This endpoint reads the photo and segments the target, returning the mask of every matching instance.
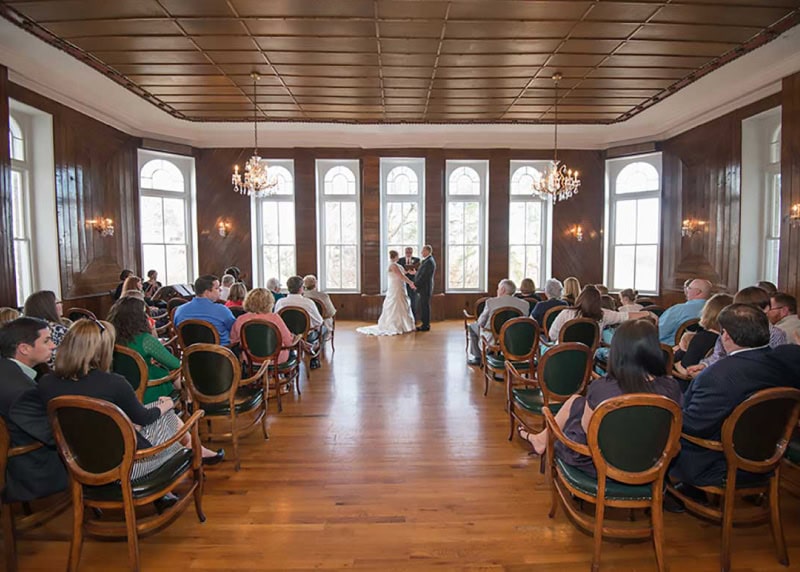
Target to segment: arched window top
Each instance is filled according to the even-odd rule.
[[[476,170],[470,167],[463,166],[456,169],[450,174],[449,181],[448,191],[450,195],[480,195],[480,177]]]
[[[277,184],[274,190],[275,195],[293,195],[293,177],[290,171],[286,168],[277,164],[276,166],[269,166],[268,171],[269,178],[277,181]]]
[[[781,159],[781,138],[782,134],[781,125],[778,125],[776,129],[773,131],[770,143],[770,163],[779,163]]]
[[[183,192],[185,191],[183,174],[175,164],[167,160],[161,159],[155,159],[147,162],[142,168],[140,175],[140,187],[147,189],[176,192]]]
[[[356,181],[355,174],[347,167],[339,165],[332,168],[326,172],[324,179],[324,184],[323,189],[325,195],[356,195]]]
[[[387,174],[387,181],[386,192],[390,195],[417,195],[419,192],[417,174],[411,168],[404,166],[396,166]]]
[[[658,171],[653,165],[643,162],[636,162],[630,164],[623,168],[617,176],[615,190],[616,194],[633,193],[651,191],[658,191],[660,187],[660,179]]]
[[[9,144],[11,159],[21,161],[25,161],[24,144],[24,134],[19,124],[13,116],[9,116]]]
[[[531,195],[533,183],[541,178],[541,173],[535,168],[531,166],[524,166],[515,170],[511,178],[511,195]]]

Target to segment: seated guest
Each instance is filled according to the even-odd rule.
[[[795,334],[800,334],[800,319],[797,314],[797,305],[795,297],[784,293],[774,293],[770,299],[770,305],[767,314],[771,324],[785,332],[790,343],[794,343]]]
[[[575,303],[575,307],[562,310],[553,322],[548,333],[550,340],[557,340],[561,329],[569,321],[576,318],[589,318],[597,322],[601,331],[607,326],[621,323],[631,319],[646,318],[652,315],[648,312],[622,312],[605,309],[601,304],[601,296],[598,290],[592,285],[587,285],[580,294]]]
[[[230,309],[221,304],[216,304],[220,294],[220,283],[216,276],[210,275],[205,275],[198,278],[194,283],[195,297],[190,301],[177,307],[174,313],[174,322],[177,327],[182,322],[190,319],[203,320],[212,324],[220,335],[220,344],[226,346],[230,343],[230,331],[235,319]]]
[[[691,384],[685,396],[683,408],[683,432],[696,437],[720,441],[723,422],[739,404],[756,391],[776,387],[800,387],[800,346],[786,345],[775,348],[769,347],[769,323],[765,313],[759,308],[750,304],[734,303],[721,311],[718,317],[720,337],[728,356],[705,369]],[[719,485],[726,477],[726,461],[723,453],[702,448],[682,440],[681,450],[670,472],[672,479],[692,485]]]
[[[6,423],[10,436],[10,447],[17,447],[40,443],[45,446],[24,454],[9,458],[6,470],[6,486],[3,493],[9,500],[26,502],[51,495],[65,489],[67,485],[66,471],[57,452],[46,410],[36,391],[36,367],[48,361],[54,348],[48,323],[37,318],[23,317],[7,323],[0,328],[0,411],[0,416]]]
[[[266,287],[272,294],[275,301],[276,302],[287,295],[281,291],[280,287],[280,283],[278,279],[273,277],[267,280]]]
[[[490,329],[489,321],[494,311],[504,307],[512,307],[520,310],[523,316],[527,315],[530,307],[527,302],[514,296],[517,287],[511,279],[503,279],[498,284],[497,293],[496,297],[489,298],[486,302],[482,312],[475,322],[469,325],[468,331],[470,340],[468,365],[481,365],[481,352],[479,340],[481,333],[481,328]]]
[[[61,323],[62,312],[62,307],[61,302],[57,300],[54,292],[48,290],[44,290],[33,293],[26,299],[23,310],[23,315],[27,317],[38,318],[47,321],[49,325],[51,337],[55,347],[50,358],[47,361],[47,366],[51,368],[53,367],[57,350],[67,331],[67,327]]]
[[[604,285],[600,284],[595,285],[595,286],[602,296],[608,296],[609,294],[608,288]]]
[[[281,335],[281,344],[288,347],[294,343],[294,336],[288,328],[282,318],[278,314],[272,313],[275,304],[273,296],[269,290],[262,288],[254,288],[245,297],[243,307],[246,313],[238,317],[231,330],[231,344],[237,344],[241,342],[241,329],[247,323],[254,320],[264,320],[272,323],[278,327]],[[285,363],[289,358],[289,350],[282,350],[278,358],[278,363]]]
[[[242,277],[241,271],[237,266],[232,266],[225,269],[223,275],[230,275],[234,277],[234,282],[241,281]]]
[[[536,293],[536,288],[535,284],[533,280],[529,278],[524,278],[521,282],[519,287],[519,291],[515,295],[516,297],[523,298],[533,298],[537,300],[540,300],[539,296]]]
[[[770,305],[770,299],[768,294],[762,289],[758,287],[752,286],[741,290],[734,296],[733,300],[734,304],[747,304],[755,307],[766,314]],[[723,343],[721,335],[717,340],[712,355],[703,359],[696,365],[687,368],[687,372],[692,376],[696,376],[700,371],[727,356],[727,352]],[[785,332],[784,332],[768,322],[769,336],[769,346],[774,347],[788,343]]]
[[[563,294],[562,299],[570,305],[574,305],[577,298],[581,292],[581,285],[577,278],[573,277],[569,277],[565,279],[563,286]]]
[[[229,295],[230,289],[236,282],[236,278],[231,274],[226,273],[222,277],[220,289],[220,293],[219,300],[227,301]]]
[[[541,301],[536,304],[530,314],[533,319],[536,320],[540,327],[544,327],[544,317],[547,311],[555,307],[569,305],[561,299],[562,295],[563,287],[561,282],[554,278],[549,278],[545,284],[544,290],[548,300]]]
[[[156,270],[149,270],[147,273],[148,280],[144,284],[144,294],[146,298],[152,298],[155,294],[163,285],[157,280],[158,274]]]
[[[109,321],[113,324],[116,331],[116,343],[134,350],[143,357],[148,367],[148,380],[160,379],[170,374],[170,371],[181,367],[181,361],[168,351],[156,337],[152,335],[146,306],[144,302],[138,299],[129,297],[123,297],[112,306],[109,316]],[[162,396],[169,396],[175,389],[172,382],[166,382],[159,385],[146,388],[144,395],[143,403],[148,404],[158,400]]]
[[[675,369],[686,376],[688,367],[698,364],[714,347],[718,339],[719,334],[718,315],[725,307],[733,303],[733,297],[727,294],[715,294],[705,303],[699,322],[700,329],[696,332],[686,332],[678,345],[674,347]]]
[[[120,297],[130,296],[139,297],[143,300],[144,296],[142,279],[140,277],[133,275],[129,275],[123,283]]]
[[[317,289],[318,284],[315,275],[306,275],[303,279],[303,296],[310,299],[319,301],[322,305],[322,316],[325,326],[329,333],[333,326],[333,318],[337,311],[328,294]]]
[[[120,282],[112,295],[114,301],[118,300],[121,296],[124,283],[126,279],[130,276],[134,274],[132,270],[128,269],[125,269],[121,271],[119,278]]]
[[[777,287],[775,284],[769,281],[759,281],[756,286],[767,292],[771,296],[778,292]]]
[[[667,376],[663,355],[661,351],[656,327],[647,320],[636,320],[624,323],[617,330],[611,343],[607,375],[594,381],[589,385],[586,397],[574,395],[567,400],[555,416],[556,422],[568,438],[583,445],[587,444],[586,433],[594,410],[606,400],[628,394],[657,394],[665,396],[680,404],[682,399],[681,390],[676,380]],[[591,475],[597,475],[591,458],[576,453],[558,442],[554,453],[563,461]],[[548,429],[536,434],[531,434],[519,427],[519,435],[529,442],[536,454],[540,455],[545,452],[548,440]]]
[[[105,400],[118,406],[137,427],[137,450],[161,444],[174,435],[184,425],[174,411],[174,402],[168,397],[164,396],[145,407],[138,400],[132,387],[122,376],[109,372],[112,360],[115,335],[114,326],[108,322],[80,319],[71,327],[63,342],[63,351],[58,354],[54,372],[42,377],[38,385],[39,396],[46,403],[57,397],[67,395],[83,396]],[[135,480],[152,472],[162,465],[180,449],[182,445],[176,444],[156,456],[134,461],[131,478]],[[203,447],[204,464],[215,464],[221,461],[224,455],[223,449],[216,453]],[[188,434],[180,442],[187,447],[203,446],[199,443],[192,444]]]
[[[19,311],[15,308],[6,307],[2,307],[0,310],[0,326],[1,326],[20,317],[21,315]]]
[[[310,299],[303,296],[303,279],[299,276],[291,276],[287,281],[287,287],[289,294],[285,297],[279,300],[275,305],[275,311],[278,312],[283,308],[294,307],[299,307],[304,309],[309,315],[310,323],[310,328],[320,328],[319,334],[315,331],[310,332],[307,341],[312,344],[318,342],[320,334],[324,340],[327,332],[323,322],[323,319],[314,302]],[[315,358],[310,361],[310,368],[316,368],[320,367],[319,359]]]
[[[247,290],[244,284],[240,282],[236,282],[230,287],[228,295],[224,305],[229,308],[236,307],[241,307],[247,293]]]
[[[638,291],[628,288],[619,292],[618,296],[620,301],[620,305],[617,309],[618,311],[637,312],[642,310],[643,306],[635,302],[638,296]]]
[[[712,284],[707,280],[694,278],[684,290],[687,299],[685,303],[676,304],[665,310],[661,315],[659,321],[659,336],[662,343],[673,345],[676,332],[681,324],[688,320],[698,318],[701,313],[706,301],[711,295]]]
[[[617,310],[616,302],[612,296],[605,294],[605,295],[601,293],[601,306],[605,309],[611,310],[613,311]]]

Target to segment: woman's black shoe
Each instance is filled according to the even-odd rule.
[[[156,510],[159,515],[177,503],[179,499],[174,493],[168,493],[160,498],[155,500],[153,503]]]
[[[224,460],[225,453],[224,449],[219,449],[215,455],[210,457],[204,457],[202,460],[202,464],[205,466],[212,466],[220,463]]]

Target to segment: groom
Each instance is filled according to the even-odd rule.
[[[434,275],[436,268],[436,264],[432,254],[432,246],[426,245],[421,249],[422,260],[418,269],[414,277],[414,282],[417,289],[417,298],[418,310],[417,314],[422,322],[421,326],[416,328],[417,331],[430,331],[431,298],[433,290]]]

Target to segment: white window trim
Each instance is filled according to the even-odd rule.
[[[388,157],[380,159],[380,186],[381,254],[380,258],[381,270],[381,292],[385,293],[388,287],[388,275],[386,270],[389,264],[388,251],[389,247],[388,236],[388,202],[416,203],[419,219],[419,230],[417,243],[404,245],[414,247],[414,256],[421,258],[421,251],[425,238],[425,177],[426,169],[425,158],[403,158]],[[405,166],[412,170],[418,178],[418,193],[414,195],[388,194],[387,190],[389,174],[395,167]],[[404,257],[404,251],[399,251],[400,256]]]
[[[139,207],[143,196],[162,198],[180,198],[186,201],[184,210],[185,226],[187,237],[187,281],[192,284],[196,276],[199,265],[198,256],[196,186],[195,161],[194,157],[144,149],[138,149],[137,184],[139,191]],[[169,191],[141,188],[141,172],[144,165],[153,159],[163,159],[171,162],[180,170],[184,178],[184,192]],[[144,251],[145,241],[140,240],[140,252],[142,264],[144,265]],[[142,273],[147,272],[148,268],[142,268]],[[146,243],[150,244],[167,244],[165,243]],[[166,280],[166,276],[162,278]]]
[[[29,295],[36,291],[37,275],[34,259],[36,255],[32,238],[32,197],[33,189],[32,182],[31,139],[33,132],[28,115],[16,113],[12,110],[9,115],[15,120],[20,129],[23,148],[23,159],[10,158],[11,171],[19,173],[21,178],[22,196],[22,205],[14,205],[11,211],[21,210],[24,220],[20,222],[23,229],[22,237],[14,237],[14,221],[12,221],[11,235],[12,239],[12,256],[17,267],[22,263],[27,267],[27,272],[30,279],[29,292],[18,284],[16,278],[20,276],[19,268],[16,269],[15,281],[17,297],[17,303],[21,306]],[[25,243],[27,247],[27,260],[21,261],[16,259],[16,243]]]
[[[262,205],[269,202],[291,202],[293,215],[295,211],[296,191],[296,184],[294,160],[290,159],[263,159],[271,167],[284,167],[291,175],[291,195],[283,194],[266,195],[258,198],[254,195],[251,196],[251,226],[254,230],[252,234],[252,268],[256,269],[253,283],[253,287],[265,287],[267,280],[273,276],[266,276],[265,271],[262,252],[264,245],[263,238]],[[292,274],[296,274],[297,270],[297,222],[295,216],[295,234],[291,244],[295,250],[295,267]],[[285,288],[285,283],[282,282],[281,286]],[[286,245],[278,242],[278,246]],[[274,276],[280,280],[280,276]]]
[[[361,171],[359,159],[316,159],[315,165],[317,184],[317,245],[318,263],[317,274],[320,285],[320,290],[339,293],[361,293],[361,250],[362,246],[361,225]],[[325,207],[326,202],[353,202],[356,206],[356,227],[357,231],[356,258],[356,286],[352,289],[333,289],[328,286],[325,268],[325,248],[327,244],[325,240]],[[343,166],[351,170],[355,177],[355,185],[356,191],[354,195],[324,195],[324,182],[326,174],[332,169],[339,166]]]
[[[541,276],[533,278],[538,289],[543,289],[545,281],[551,276],[552,254],[552,226],[553,204],[550,198],[544,199],[535,195],[515,195],[511,193],[511,184],[514,173],[520,168],[529,166],[544,174],[552,163],[547,160],[511,160],[509,174],[509,210],[517,202],[539,201],[543,204],[541,236],[542,240],[541,244],[543,253],[543,259],[540,265]],[[509,276],[510,274],[510,228],[509,230],[508,250],[509,256]]]
[[[661,269],[660,264],[662,236],[661,228],[663,217],[661,199],[663,185],[662,152],[643,154],[615,159],[606,160],[605,236],[604,263],[604,283],[611,287],[614,270],[615,220],[615,207],[617,200],[635,200],[653,198],[659,198],[659,215],[656,247],[656,290],[640,290],[639,294],[656,295],[660,294]],[[616,183],[617,177],[624,168],[633,163],[639,162],[648,163],[656,169],[659,175],[659,190],[616,195]],[[629,288],[634,288],[635,284],[631,284]]]
[[[446,293],[482,293],[487,291],[487,276],[488,272],[487,241],[489,215],[488,210],[489,166],[489,160],[447,160],[445,168],[445,208],[444,212],[445,224],[444,240],[445,244],[445,257],[444,280]],[[451,202],[474,202],[479,201],[480,220],[479,222],[480,234],[479,252],[480,260],[479,288],[451,288],[448,283],[449,277],[449,224],[448,207]],[[449,191],[449,182],[452,172],[461,167],[471,167],[476,171],[481,179],[480,195],[451,195]]]

